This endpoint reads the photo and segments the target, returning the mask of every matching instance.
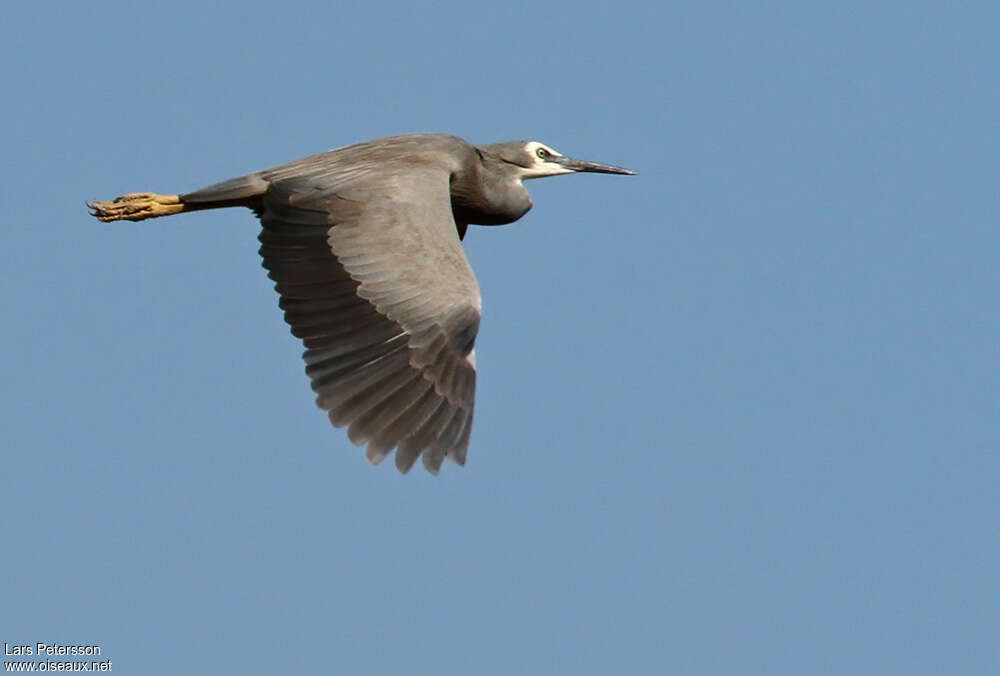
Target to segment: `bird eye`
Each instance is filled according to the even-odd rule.
[[[547,160],[551,154],[543,148],[538,148],[536,151],[536,155],[543,160]]]

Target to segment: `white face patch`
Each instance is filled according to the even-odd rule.
[[[550,176],[574,172],[559,164],[551,161],[549,157],[562,157],[561,153],[550,147],[538,141],[530,141],[525,144],[525,151],[533,158],[534,166],[521,169],[521,179]]]
[[[534,157],[538,158],[537,150],[541,149],[554,156],[561,156],[561,153],[550,147],[538,141],[528,141],[525,146],[526,151]]]

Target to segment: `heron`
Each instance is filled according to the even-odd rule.
[[[245,206],[261,220],[260,253],[292,334],[304,343],[303,360],[319,406],[335,427],[347,427],[348,440],[365,448],[368,461],[377,465],[395,449],[395,466],[407,474],[419,456],[427,470],[437,475],[445,458],[464,466],[473,422],[476,373],[475,345],[482,309],[481,292],[462,245],[468,225],[503,225],[519,220],[533,205],[523,180],[573,173],[635,174],[622,167],[569,158],[537,140],[473,145],[454,135],[424,133],[387,137],[332,150],[182,194],[129,193],[112,200],[86,203],[99,221],[140,220],[209,209]]]

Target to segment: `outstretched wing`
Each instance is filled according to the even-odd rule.
[[[428,164],[390,171],[359,171],[346,176],[317,173],[305,176],[273,176],[262,202],[261,256],[280,296],[280,305],[293,334],[304,341],[306,369],[320,405],[335,426],[347,426],[350,440],[359,446],[367,443],[367,458],[377,464],[396,447],[396,466],[405,473],[422,454],[425,468],[437,474],[445,456],[464,465],[473,419],[475,380],[474,345],[482,309],[478,286],[460,242],[451,207],[448,169]]]

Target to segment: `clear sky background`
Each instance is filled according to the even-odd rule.
[[[0,364],[3,554],[0,642],[96,643],[122,674],[807,674],[1000,674],[1000,323],[999,308],[1000,11],[987,3],[747,3],[447,2],[431,3],[16,3],[6,9],[0,33],[3,217]],[[389,462],[374,469],[318,409],[257,253],[257,225],[249,211],[228,210],[139,223],[99,224],[88,216],[83,201],[135,191],[181,192],[355,141],[411,131],[444,131],[478,142],[536,138],[569,155],[631,167],[636,177],[570,176],[529,182],[536,208],[512,227],[471,229],[465,243],[484,295],[476,420],[467,466],[400,476]]]

